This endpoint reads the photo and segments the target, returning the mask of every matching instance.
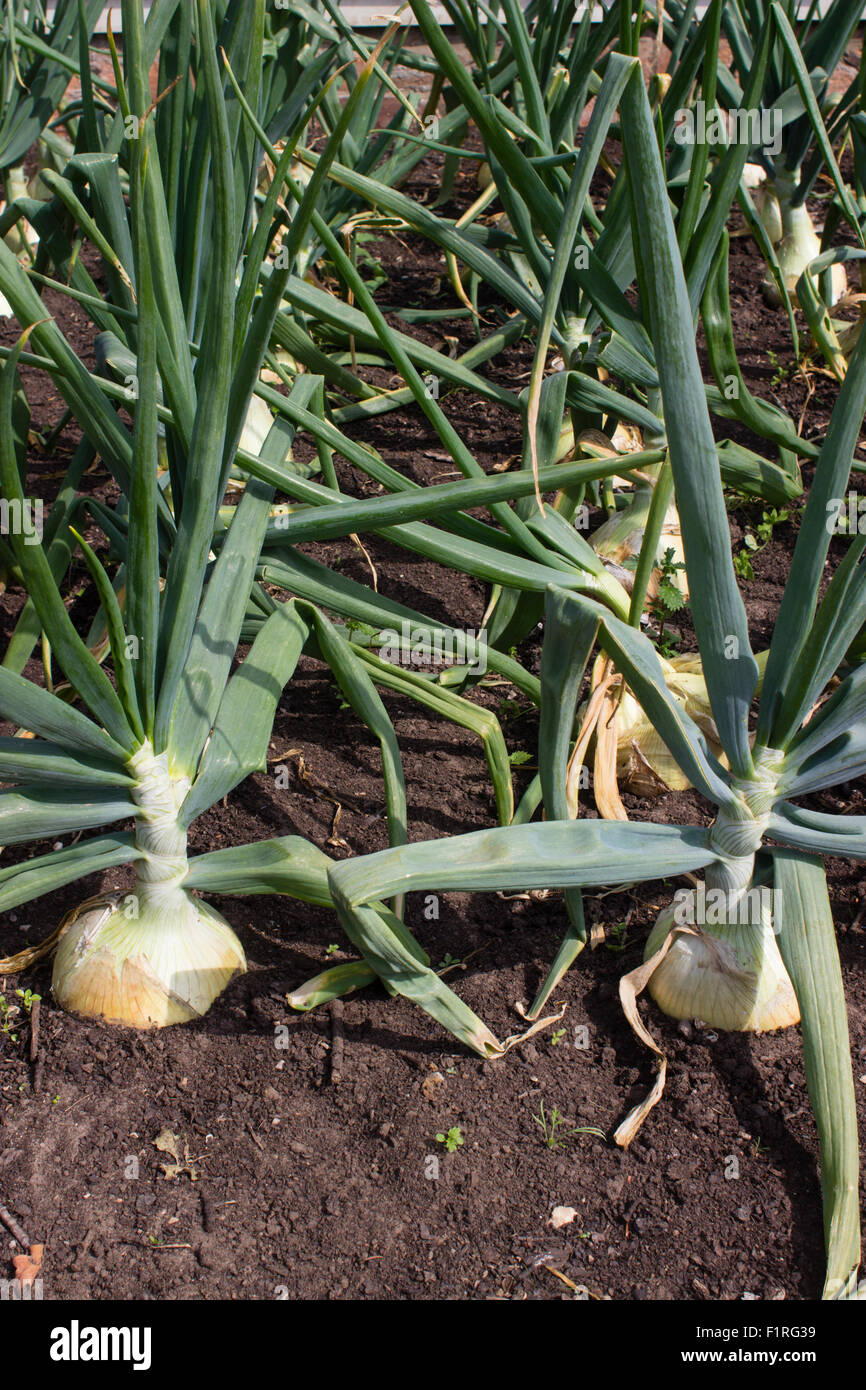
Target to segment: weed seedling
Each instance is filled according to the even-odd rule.
[[[566,1147],[564,1140],[577,1134],[591,1134],[604,1140],[607,1136],[600,1128],[593,1126],[579,1126],[568,1129],[563,1128],[567,1121],[555,1104],[549,1119],[545,1114],[544,1104],[542,1100],[540,1107],[540,1114],[533,1117],[542,1130],[544,1141],[551,1151]]]
[[[513,718],[517,717],[524,712],[519,702],[510,698],[504,697],[499,700],[496,712],[497,717],[501,723]]]
[[[13,1032],[14,1020],[20,1011],[18,1006],[9,1003],[4,995],[0,994],[0,1032],[7,1034],[13,1042],[17,1043],[18,1039],[17,1033]]]
[[[527,750],[516,750],[509,755],[509,762],[511,766],[516,767],[521,766],[529,762],[532,756]]]
[[[436,1134],[436,1142],[443,1144],[448,1153],[454,1153],[465,1141],[459,1126],[454,1126],[447,1131],[447,1133],[440,1132]]]
[[[746,530],[743,537],[744,547],[733,557],[734,567],[738,576],[748,581],[754,580],[754,571],[750,558],[764,549],[772,538],[774,528],[789,519],[790,511],[771,508],[762,510],[762,520],[755,526],[754,531]]]
[[[666,551],[659,567],[659,579],[657,593],[650,606],[650,615],[658,626],[656,642],[660,654],[667,659],[676,654],[676,649],[681,639],[679,634],[665,632],[665,624],[670,616],[685,607],[687,602],[676,582],[677,572],[685,570],[685,564],[674,559],[674,549],[669,547]]]
[[[749,549],[756,550],[757,546],[755,539],[750,533],[746,533],[744,539],[746,547],[733,556],[734,569],[739,577],[747,581],[751,581],[755,579],[754,571],[749,554]]]
[[[437,971],[442,971],[447,969],[451,969],[462,964],[461,959],[453,956],[448,952],[439,963],[437,967]]]
[[[607,950],[614,953],[620,953],[625,949],[627,942],[627,924],[624,922],[620,922],[605,930],[605,939],[604,944]]]
[[[780,361],[778,355],[775,351],[767,349],[767,355],[770,365],[775,370],[770,382],[771,389],[777,390],[793,373],[795,369],[795,364],[784,365]]]

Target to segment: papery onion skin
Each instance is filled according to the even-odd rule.
[[[243,948],[228,923],[212,908],[179,889],[158,907],[142,902],[139,916],[127,916],[130,903],[135,904],[135,895],[114,894],[91,900],[73,913],[57,948],[52,979],[53,994],[63,1008],[86,1017],[145,1030],[200,1019],[236,973],[246,971]]]
[[[669,933],[679,924],[691,926],[691,931],[677,936],[650,979],[648,989],[658,1006],[669,1016],[679,1019],[699,1018],[712,1027],[728,1031],[765,1032],[789,1026],[799,1021],[799,1005],[779,952],[771,921],[726,923],[719,926],[680,922],[684,914],[673,904],[660,914],[646,944],[644,959],[648,960],[660,949]]]
[[[634,577],[633,572],[621,568],[638,555],[642,545],[652,497],[652,488],[636,488],[628,505],[606,520],[591,537],[592,548],[605,563],[616,568],[617,576],[630,593]],[[672,551],[673,564],[684,565],[684,550],[679,518],[674,502],[667,509],[656,551],[655,560],[657,568],[653,570],[647,590],[647,598],[654,599],[658,594],[660,570],[668,551]],[[673,581],[685,600],[690,596],[685,568],[677,572]]]

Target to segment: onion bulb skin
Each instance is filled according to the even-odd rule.
[[[661,948],[671,931],[681,924],[690,930],[676,935],[663,960],[658,964],[647,985],[651,995],[665,1014],[678,1019],[700,1019],[708,1025],[725,1031],[764,1032],[789,1026],[799,1021],[799,1005],[778,948],[769,911],[746,915],[754,920],[726,922],[718,925],[696,924],[694,911],[676,902],[661,912],[646,944],[644,959],[649,960]]]
[[[234,975],[247,969],[243,949],[231,927],[212,907],[178,888],[152,902],[135,894],[112,894],[90,900],[69,914],[55,957],[52,984],[53,994],[62,1008],[83,1016],[143,1030],[191,1021],[203,1016]]]

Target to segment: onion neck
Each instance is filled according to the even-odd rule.
[[[773,191],[778,201],[782,224],[783,235],[787,235],[795,231],[802,221],[804,215],[808,217],[804,202],[795,207],[791,204],[796,195],[800,184],[799,171],[784,171],[776,176],[772,184]]]
[[[173,777],[169,774],[167,753],[155,754],[150,743],[146,740],[129,761],[128,767],[137,781],[131,797],[139,809],[135,824],[135,842],[140,855],[136,862],[136,894],[141,904],[166,909],[189,897],[181,886],[188,874],[187,831],[179,823],[178,814],[189,789],[189,779]]]
[[[788,203],[780,201],[783,233],[783,241],[787,238],[792,238],[797,246],[801,246],[813,257],[818,254],[818,250],[813,250],[813,243],[819,240],[815,227],[805,203],[793,207]]]
[[[706,890],[722,890],[728,897],[726,916],[737,922],[739,904],[753,883],[755,856],[761,845],[776,796],[777,783],[784,761],[784,753],[777,749],[763,747],[754,751],[752,777],[734,779],[733,787],[736,797],[735,808],[721,810],[710,831],[710,844],[719,856],[705,871]]]
[[[587,320],[570,310],[565,316],[565,321],[562,328],[562,339],[563,343],[562,356],[569,369],[575,370],[579,368],[587,348],[592,340],[592,335],[587,330]]]

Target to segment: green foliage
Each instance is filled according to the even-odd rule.
[[[733,556],[734,567],[740,578],[750,581],[755,579],[751,558],[762,551],[771,542],[775,527],[788,521],[791,513],[789,509],[780,510],[776,508],[762,510],[761,519],[755,526],[754,533],[750,530],[745,530],[743,538],[743,548]]]
[[[862,225],[836,156],[850,128],[862,196],[860,78],[833,108],[828,81],[862,7],[848,0],[800,24],[787,4],[668,4],[662,17],[671,81],[645,88],[636,52],[656,17],[615,6],[574,23],[574,5],[504,2],[481,24],[479,6],[443,0],[454,29],[446,34],[426,0],[410,0],[430,57],[408,50],[396,25],[375,46],[351,30],[335,0],[278,11],[261,0],[166,0],[149,8],[123,0],[124,53],[109,84],[90,71],[88,39],[102,0],[64,0],[47,23],[36,6],[9,0],[0,22],[0,167],[7,168],[42,134],[59,162],[43,174],[49,202],[23,195],[3,214],[2,233],[28,223],[41,238],[32,274],[0,243],[0,285],[23,334],[0,375],[0,477],[4,501],[23,505],[29,420],[18,367],[47,373],[83,438],[37,546],[3,534],[0,567],[23,607],[0,667],[0,716],[33,738],[0,740],[0,844],[35,843],[69,832],[72,844],[0,867],[0,909],[128,864],[140,875],[150,862],[138,769],[144,745],[171,769],[179,832],[266,763],[276,710],[303,654],[329,666],[341,706],[374,734],[381,757],[389,849],[337,863],[294,835],[184,859],[183,893],[286,893],[335,911],[360,959],[332,964],[289,998],[305,1010],[378,980],[414,1001],[481,1057],[507,1050],[441,978],[464,961],[448,954],[436,969],[401,917],[405,892],[565,890],[570,929],[530,1012],[531,1021],[586,941],[582,889],[727,869],[762,852],[782,898],[780,947],[800,1000],[807,1071],[821,1148],[830,1297],[850,1294],[858,1260],[857,1145],[841,982],[819,854],[866,859],[866,824],[799,805],[797,799],[866,772],[866,682],[844,664],[866,625],[860,537],[825,586],[828,502],[844,495],[866,403],[866,344],[858,344],[843,372],[818,291],[799,281],[800,305],[843,384],[822,446],[746,388],[733,344],[726,221],[736,198],[761,239],[742,177],[752,141],[680,146],[674,114],[692,102],[785,109],[783,162],[805,198],[825,168],[836,193],[830,216],[847,219],[862,255]],[[621,674],[691,782],[718,811],[710,827],[575,820],[565,781],[582,681],[596,645]],[[386,701],[395,695],[480,739],[496,798],[497,826],[426,843],[410,840],[401,752]],[[387,657],[382,634],[408,623],[425,645],[464,634],[399,602],[325,544],[373,539],[489,587],[484,644],[439,672]],[[474,342],[464,351],[429,339],[435,318],[378,303],[385,276],[374,238],[422,236],[440,253]],[[754,721],[757,667],[739,586],[801,492],[800,459],[815,467]],[[609,497],[621,476],[637,489],[655,483],[630,595],[573,522],[583,498]],[[442,200],[454,186],[460,146],[471,123],[493,180],[465,218],[444,217],[407,193],[409,173],[433,145],[444,157]],[[675,653],[683,573],[724,765],[666,685],[659,657]],[[366,423],[407,406],[437,438],[450,480],[427,486],[368,444]],[[481,467],[439,397],[459,389],[509,414],[518,439],[513,469]],[[44,307],[43,289],[69,295],[92,320],[98,370],[92,374]],[[647,634],[639,624],[668,502],[676,501],[686,562],[663,555]],[[498,356],[531,334],[536,354],[524,393],[499,385]],[[731,558],[723,484],[763,507]],[[575,1126],[543,1105],[534,1117],[551,1152],[595,1126]],[[772,446],[772,459],[716,436],[711,418],[734,419]],[[508,753],[501,726],[539,710],[538,746]],[[424,112],[394,84],[398,63],[432,78]],[[82,94],[63,115],[72,144],[48,126],[75,71]],[[640,452],[619,454],[606,444],[621,423],[644,436]],[[544,618],[540,675],[516,657]],[[18,989],[14,1005],[0,994],[0,1031],[39,997]],[[481,679],[507,686],[494,713],[472,697]],[[515,810],[512,772],[532,764],[539,772]],[[701,318],[714,384],[704,383],[694,342]],[[113,483],[95,495],[88,469],[99,455]],[[23,675],[37,650],[46,657],[46,685]],[[466,1141],[456,1125],[435,1138],[452,1155]],[[370,365],[396,375],[396,389],[370,384]],[[770,352],[773,390],[793,371]],[[268,424],[254,444],[245,429],[258,409]],[[607,949],[625,949],[626,925],[609,930]],[[87,605],[97,616],[89,634],[75,625]],[[730,853],[734,826],[747,851]]]
[[[443,1145],[448,1153],[455,1153],[459,1147],[463,1146],[465,1142],[464,1137],[459,1126],[453,1126],[446,1132],[438,1132],[435,1137],[437,1142]]]
[[[687,601],[676,581],[677,575],[686,569],[685,564],[674,559],[674,549],[667,548],[658,569],[658,585],[655,597],[649,605],[650,615],[657,625],[656,643],[660,653],[667,658],[674,654],[681,641],[680,634],[666,630],[666,624],[669,617],[686,607]]]
[[[628,932],[627,922],[613,923],[605,929],[605,937],[604,944],[607,950],[615,954],[620,954],[626,949]]]
[[[19,1007],[9,1002],[4,995],[0,993],[0,1032],[8,1035],[12,1042],[18,1043],[18,1034],[12,1030],[18,1025],[14,1022],[20,1013]]]
[[[605,1132],[596,1126],[580,1126],[565,1128],[568,1122],[555,1104],[549,1117],[545,1113],[544,1102],[541,1101],[539,1115],[532,1116],[541,1129],[544,1141],[550,1151],[566,1148],[565,1140],[579,1134],[588,1134],[606,1140]]]

